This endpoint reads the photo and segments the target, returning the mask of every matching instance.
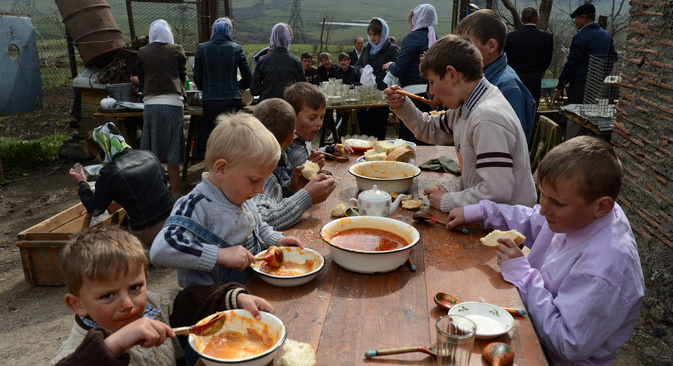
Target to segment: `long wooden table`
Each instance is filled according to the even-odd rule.
[[[326,201],[309,209],[298,224],[284,233],[299,238],[305,246],[320,252],[326,258],[326,266],[314,281],[298,287],[282,288],[267,284],[256,276],[246,283],[251,292],[269,300],[275,308],[275,313],[286,325],[289,338],[312,344],[317,351],[318,365],[356,365],[378,363],[413,365],[433,365],[433,357],[418,352],[365,359],[365,351],[410,346],[430,346],[436,342],[434,321],[446,312],[435,305],[433,298],[438,291],[449,293],[464,301],[484,301],[502,306],[524,308],[515,286],[503,281],[493,250],[479,244],[478,239],[487,233],[475,225],[469,226],[470,234],[451,231],[439,226],[412,220],[413,212],[398,208],[392,217],[411,224],[420,231],[421,241],[411,250],[411,256],[418,269],[413,273],[407,264],[389,273],[370,275],[356,273],[343,269],[331,260],[329,246],[320,239],[319,232],[322,226],[334,219],[330,216],[331,208],[338,203],[345,203],[359,193],[354,177],[347,172],[348,167],[356,162],[357,156],[351,156],[350,163],[327,162],[325,168],[334,173],[339,185]],[[491,341],[507,342],[517,354],[513,365],[547,365],[545,358],[528,316],[515,317],[515,326],[507,334],[491,340],[476,340],[470,365],[488,365],[481,355],[482,348]],[[416,179],[410,191],[417,199],[422,196],[423,189],[433,183],[446,183],[453,174],[423,171]],[[413,163],[419,164],[431,158],[443,155],[456,159],[454,147],[419,146]],[[446,219],[446,214],[430,209],[439,219]],[[278,356],[273,364],[279,365]]]

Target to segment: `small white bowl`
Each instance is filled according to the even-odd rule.
[[[302,249],[297,247],[278,247],[283,251],[284,261],[295,262],[293,263],[302,264],[308,260],[313,260],[313,267],[309,272],[291,276],[279,276],[259,271],[258,266],[260,262],[256,262],[252,267],[253,271],[259,274],[262,280],[272,285],[282,287],[292,287],[302,285],[309,282],[315,278],[320,271],[324,268],[325,262],[324,258],[319,252],[306,248]],[[257,254],[260,255],[267,251],[264,251]]]
[[[406,163],[391,161],[373,161],[371,162],[364,162],[352,165],[349,169],[349,173],[355,176],[358,187],[361,191],[370,190],[375,184],[381,190],[391,193],[407,193],[413,184],[413,179],[421,174],[421,170],[416,166]]]
[[[338,219],[324,225],[320,232],[321,238],[329,245],[332,258],[338,265],[353,272],[369,274],[391,272],[406,262],[412,248],[419,242],[420,234],[414,227],[401,221],[385,217],[365,216],[358,216],[354,217],[347,217]],[[355,228],[374,228],[384,230],[400,236],[409,244],[404,247],[386,251],[363,251],[346,248],[331,243],[329,239],[338,232]]]
[[[240,366],[265,366],[275,358],[276,354],[287,338],[287,330],[283,322],[277,317],[272,314],[262,311],[261,313],[262,319],[257,321],[248,310],[238,309],[234,310],[228,310],[223,328],[215,334],[209,336],[201,337],[190,334],[188,340],[191,347],[198,355],[205,366],[233,365]],[[208,342],[212,337],[222,332],[233,331],[246,334],[248,329],[252,329],[261,334],[265,328],[268,329],[269,334],[277,339],[276,343],[268,350],[258,355],[235,360],[225,359],[221,359],[201,353],[201,350]],[[214,314],[201,320],[196,324],[203,324],[216,314]]]
[[[514,324],[514,320],[511,314],[498,306],[482,302],[463,302],[455,305],[448,312],[449,315],[461,315],[466,317],[473,321],[477,326],[476,339],[491,339],[502,335],[511,330]]]

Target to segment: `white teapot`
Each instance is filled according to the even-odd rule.
[[[101,100],[100,104],[103,109],[114,109],[116,106],[117,101],[113,98],[107,97]]]
[[[391,203],[391,195],[387,192],[379,190],[375,184],[371,189],[360,193],[357,200],[354,198],[349,199],[349,206],[353,209],[357,208],[360,216],[381,216],[386,217],[391,215],[394,213],[402,199],[403,195],[399,195],[395,201]],[[354,207],[353,204],[357,204],[357,207]]]

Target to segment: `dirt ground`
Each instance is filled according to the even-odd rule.
[[[47,364],[69,333],[73,320],[72,312],[62,303],[65,287],[35,286],[25,282],[19,251],[15,244],[18,233],[78,203],[76,184],[67,173],[69,168],[75,162],[62,162],[54,161],[51,165],[28,171],[25,175],[0,186],[0,319],[3,325],[0,334],[0,364],[22,366]],[[68,126],[70,108],[72,104],[72,90],[68,87],[44,90],[44,108],[40,111],[14,116],[0,116],[0,135],[34,138],[58,132],[70,133],[75,131]],[[646,364],[638,359],[645,348],[656,355],[664,344],[637,329],[633,338],[620,351],[615,365],[639,365]],[[168,286],[177,286],[173,270],[152,268],[150,272],[149,289],[156,290]],[[184,193],[188,193],[200,179],[201,165],[191,167],[187,182],[180,188]],[[669,364],[666,356],[658,360],[657,364]]]

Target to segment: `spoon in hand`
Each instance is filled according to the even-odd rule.
[[[462,302],[456,298],[448,294],[442,292],[438,292],[433,299],[436,304],[442,309],[449,310],[455,305]],[[527,314],[526,310],[520,309],[500,307],[504,310],[513,315],[518,316],[523,316]]]
[[[414,94],[400,89],[399,89],[394,90],[398,93],[428,104],[432,106],[438,107],[442,105],[442,102],[439,100],[429,100],[425,98],[418,96]]]
[[[438,218],[425,211],[417,211],[413,216],[414,221],[415,220],[422,220],[429,221],[442,226],[446,227],[447,223],[438,219]],[[469,234],[469,232],[467,228],[463,227],[457,227],[452,230],[460,231],[464,234]]]
[[[176,335],[184,335],[193,334],[199,336],[207,336],[215,333],[219,331],[223,326],[225,322],[225,312],[219,312],[204,324],[172,328]]]
[[[283,261],[284,257],[283,251],[276,246],[270,246],[265,253],[261,253],[255,256],[255,260],[258,261],[264,260],[270,267],[276,268],[280,267]]]

